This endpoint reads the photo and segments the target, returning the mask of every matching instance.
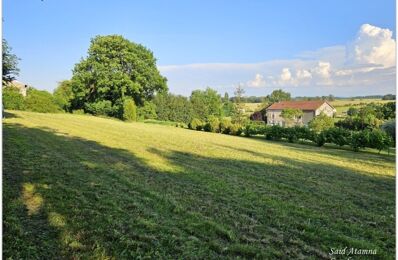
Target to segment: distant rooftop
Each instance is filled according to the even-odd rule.
[[[330,105],[327,101],[319,100],[315,100],[313,101],[283,101],[276,103],[273,104],[266,109],[269,110],[277,110],[289,108],[293,109],[308,110],[315,110],[319,108],[322,104],[327,103]]]

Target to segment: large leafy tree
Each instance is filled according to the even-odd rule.
[[[189,123],[192,118],[192,109],[191,104],[187,98],[183,96],[179,95],[175,95],[170,93],[160,93],[156,95],[153,101],[155,106],[157,118],[158,120],[180,122]]]
[[[19,59],[15,54],[11,53],[12,49],[8,44],[8,43],[4,38],[2,41],[2,78],[3,84],[6,84],[16,79],[16,78],[19,74],[18,61]]]
[[[70,113],[71,101],[73,99],[73,95],[71,81],[69,80],[65,80],[60,82],[59,82],[58,86],[54,91],[53,93],[54,99],[57,105],[64,110]]]
[[[282,101],[286,101],[291,100],[291,94],[287,92],[285,92],[281,89],[277,89],[279,90],[274,90],[271,94],[266,97],[267,101],[270,103],[274,103]]]
[[[110,35],[108,36],[98,36],[92,39],[90,47],[88,51],[88,56],[74,66],[72,81],[73,99],[71,103],[73,109],[84,109],[89,112],[94,107],[101,107],[106,103],[106,113],[111,116],[123,117],[123,104],[126,98],[132,98],[137,105],[141,105],[147,100],[151,100],[157,92],[167,91],[166,78],[161,75],[156,66],[156,60],[152,52],[143,46],[130,41],[118,35]]]
[[[190,97],[190,101],[192,105],[193,113],[193,117],[198,119],[205,120],[211,115],[218,117],[222,115],[222,101],[221,97],[216,90],[209,88],[205,90],[193,90]]]

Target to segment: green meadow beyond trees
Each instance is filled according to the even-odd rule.
[[[156,66],[156,60],[152,52],[143,46],[130,41],[118,35],[111,35],[107,36],[98,36],[92,39],[90,47],[88,51],[88,56],[75,65],[71,82],[73,97],[71,101],[71,107],[73,110],[82,109],[87,113],[123,118],[123,105],[125,100],[130,98],[134,100],[135,104],[141,106],[146,101],[153,99],[156,92],[160,92],[167,91],[166,78],[161,75]]]

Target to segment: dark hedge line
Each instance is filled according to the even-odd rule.
[[[194,118],[188,125],[188,129],[218,133],[228,134],[240,136],[243,134],[246,137],[262,135],[268,140],[275,140],[273,141],[286,140],[289,142],[294,143],[301,141],[309,141],[313,142],[320,147],[327,143],[334,144],[341,147],[344,146],[350,146],[354,151],[358,151],[363,148],[372,148],[376,149],[380,152],[382,150],[388,150],[393,144],[392,138],[385,132],[379,129],[367,129],[360,131],[353,131],[338,127],[333,127],[320,132],[316,132],[307,127],[302,126],[288,127],[282,127],[277,125],[271,126],[265,125],[261,123],[250,123],[243,126],[233,123],[228,119],[224,118],[220,119],[211,117],[205,122]]]

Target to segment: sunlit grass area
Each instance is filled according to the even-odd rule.
[[[376,249],[379,259],[393,258],[395,253],[395,158],[391,156],[276,142],[189,130],[162,125],[139,123],[125,123],[120,121],[81,115],[49,114],[9,111],[8,118],[3,121],[4,154],[3,159],[3,233],[3,253],[5,258],[19,259],[90,258],[100,259],[149,257],[154,258],[202,258],[206,259],[229,258],[328,258],[331,248],[353,247],[363,249]]]

